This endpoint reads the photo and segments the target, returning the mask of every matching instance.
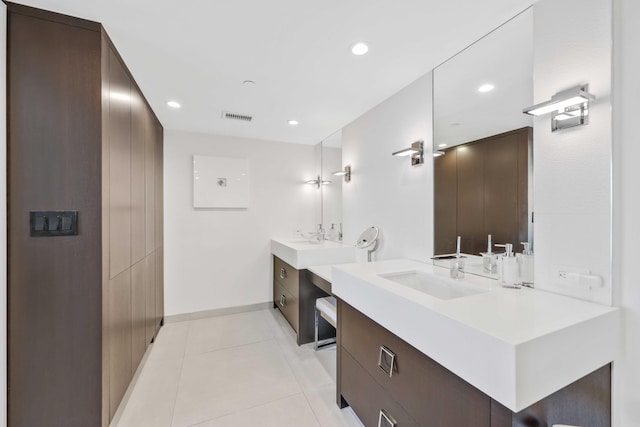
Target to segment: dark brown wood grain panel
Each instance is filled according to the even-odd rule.
[[[110,280],[109,284],[110,340],[109,344],[110,360],[110,417],[112,418],[121,400],[132,377],[132,329],[131,286],[131,269],[127,269],[121,274]]]
[[[454,253],[456,249],[457,225],[457,150],[448,150],[444,156],[434,157],[434,254],[447,254]]]
[[[462,236],[462,251],[466,253],[478,254],[487,250],[487,235],[491,233],[494,243],[512,243],[515,251],[521,249],[520,242],[528,240],[529,228],[528,216],[532,198],[529,192],[532,161],[531,157],[532,135],[532,128],[523,128],[468,143],[448,150],[445,155],[435,159],[434,166],[434,254],[452,253],[455,249],[455,236]],[[452,224],[454,216],[456,223]]]
[[[101,362],[102,358],[101,309],[102,303],[101,280],[101,93],[100,80],[94,77],[100,73],[100,33],[76,26],[58,24],[54,20],[31,16],[32,9],[10,4],[8,18],[7,45],[8,133],[8,422],[11,427],[54,426],[96,426],[101,424]],[[47,238],[29,237],[29,210],[77,210],[79,214],[79,234],[75,236]]]
[[[155,314],[155,320],[156,334],[159,329],[164,319],[164,276],[163,271],[164,261],[163,248],[158,248],[155,252]]]
[[[490,398],[464,381],[404,341],[347,304],[341,304],[342,335],[341,344],[344,349],[349,352],[378,384],[389,392],[394,398],[420,425],[461,426],[488,427],[490,423]],[[378,366],[381,345],[395,354],[394,370],[391,376]]]
[[[465,253],[477,254],[482,242],[486,242],[484,231],[485,214],[484,205],[485,171],[482,145],[470,144],[456,148],[457,162],[457,235],[461,236],[461,250]]]
[[[153,115],[149,108],[145,106],[144,110],[145,122],[145,161],[144,163],[145,173],[145,239],[146,255],[149,255],[156,249],[155,242],[156,233],[155,228],[155,216],[156,212],[155,195],[155,170],[156,166],[155,151],[155,136]]]
[[[347,401],[363,424],[367,427],[386,426],[390,424],[379,424],[380,411],[383,410],[397,422],[397,426],[418,427],[419,425],[398,403],[395,399],[386,392],[384,388],[377,383],[347,350],[340,352],[342,378],[341,383],[342,396]]]
[[[110,251],[110,277],[113,278],[131,266],[131,85],[130,80],[122,65],[112,50],[110,48],[109,61],[109,115],[110,197],[109,201],[110,211],[109,215],[110,227],[109,247]]]
[[[157,120],[153,122],[152,130],[154,131],[155,153],[155,183],[154,187],[155,193],[155,242],[156,248],[161,248],[163,244],[163,199],[163,132],[163,128]]]
[[[156,261],[155,256],[155,251],[153,253],[147,256],[144,261],[145,267],[145,296],[146,300],[145,307],[145,339],[147,347],[152,342],[156,333],[155,323],[156,325],[156,285],[155,280],[156,270],[155,265]]]
[[[484,222],[483,232],[485,240],[487,234],[491,234],[495,243],[512,243],[515,251],[519,248],[518,233],[518,135],[511,134],[494,138],[476,146],[482,147],[484,157],[485,171],[484,176],[485,182],[483,194],[484,198]],[[486,252],[486,243],[479,249]]]
[[[608,364],[522,411],[513,415],[512,425],[516,427],[565,425],[611,427],[611,365]]]
[[[132,347],[131,351],[132,357],[132,373],[135,372],[146,350],[146,292],[146,273],[147,273],[145,260],[144,259],[131,267],[131,333]]]
[[[274,303],[282,313],[297,334],[299,330],[299,303],[298,296],[290,293],[289,290],[278,282],[274,282]]]
[[[142,261],[146,254],[146,216],[145,212],[146,204],[146,195],[145,186],[146,182],[145,165],[146,143],[145,145],[146,130],[146,121],[147,115],[144,106],[144,102],[142,96],[133,89],[131,92],[132,99],[131,106],[131,185],[130,189],[131,205],[131,263],[134,264]]]
[[[329,294],[312,282],[311,278],[314,274],[306,270],[301,270],[298,272],[299,278],[299,325],[297,337],[297,341],[298,345],[306,344],[315,340],[315,304],[317,299],[329,296]],[[318,330],[320,340],[335,337],[335,329],[327,322],[320,317]],[[324,280],[317,277],[315,281]]]
[[[50,11],[5,1],[8,11],[14,16],[18,14],[38,19],[71,26],[82,29],[98,32],[102,29],[99,23]]]

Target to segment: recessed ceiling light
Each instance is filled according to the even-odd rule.
[[[447,145],[446,143],[442,143],[438,145],[439,148],[443,148],[448,146]]]
[[[256,82],[251,80],[244,80],[243,83],[244,86],[248,87],[252,87],[256,85]]]
[[[171,107],[172,108],[177,109],[181,108],[181,104],[176,101],[171,100],[166,102],[167,106]]]
[[[287,124],[294,126],[299,124],[300,123],[296,120],[288,120]]]
[[[478,88],[478,91],[484,93],[484,92],[488,92],[494,89],[494,85],[490,84],[484,84]]]
[[[359,56],[363,55],[367,53],[369,49],[367,43],[363,42],[357,42],[352,46],[351,50],[353,54]]]

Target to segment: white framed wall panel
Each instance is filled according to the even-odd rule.
[[[250,163],[248,159],[199,155],[193,155],[193,208],[219,208],[223,209],[234,208],[249,208]]]

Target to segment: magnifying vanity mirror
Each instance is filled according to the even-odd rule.
[[[532,118],[522,113],[522,107],[533,104],[533,10],[529,8],[470,46],[435,69],[433,75],[434,100],[433,113],[434,124],[433,151],[440,156],[434,157],[434,255],[451,254],[456,251],[456,237],[461,236],[461,249],[463,253],[476,255],[487,250],[487,238],[490,233],[495,244],[511,243],[515,249],[521,247],[520,242],[533,242],[533,197]]]

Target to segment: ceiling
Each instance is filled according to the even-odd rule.
[[[20,3],[96,21],[103,24],[151,105],[166,129],[181,130],[307,144],[317,143],[359,116],[533,3],[534,0],[325,0],[317,2],[294,0],[260,0],[238,1],[192,0],[21,0]],[[255,118],[251,123],[221,120],[222,110],[251,115]],[[370,43],[370,52],[358,58],[350,53],[351,44],[364,40]],[[183,107],[177,111],[166,106],[166,100],[177,100]],[[253,80],[257,83],[252,88],[242,84],[244,80]],[[295,127],[286,123],[291,118],[301,123]]]

